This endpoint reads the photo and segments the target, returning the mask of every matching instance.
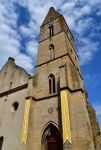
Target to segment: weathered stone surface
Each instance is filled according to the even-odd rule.
[[[101,132],[100,134],[96,136],[95,140],[96,150],[101,150]]]
[[[94,110],[87,101],[87,97],[85,93],[83,82],[78,61],[78,57],[76,53],[75,43],[72,35],[62,15],[61,15],[52,8],[51,8],[48,14],[41,27],[39,46],[38,53],[38,58],[35,75],[32,77],[26,73],[24,69],[21,68],[16,65],[13,58],[10,58],[0,71],[0,136],[3,136],[4,138],[2,150],[46,150],[44,141],[45,141],[46,135],[51,134],[51,130],[46,130],[50,133],[45,133],[46,129],[50,126],[54,126],[57,130],[61,138],[63,138],[62,122],[61,113],[61,91],[65,89],[68,94],[68,98],[70,122],[71,138],[71,144],[67,139],[67,142],[62,145],[63,150],[101,150],[101,138],[99,126],[96,118],[96,114]],[[31,105],[29,115],[29,122],[27,134],[27,139],[26,144],[21,142],[22,130],[24,118],[25,103],[28,98],[30,98]],[[49,78],[50,74],[54,75],[55,79],[55,92],[50,94],[49,91]],[[54,27],[54,35],[51,37],[49,37],[49,27],[50,19],[51,17]],[[51,60],[49,47],[50,43],[54,45],[55,57]],[[17,101],[20,105],[16,111],[12,111],[12,104]]]

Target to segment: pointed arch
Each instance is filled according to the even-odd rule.
[[[54,122],[53,121],[50,121],[43,127],[41,135],[42,138],[42,134],[43,135],[46,128],[51,124],[53,124],[59,131],[59,129],[58,125]]]
[[[0,138],[0,150],[2,149],[3,142],[4,138],[2,135]]]
[[[54,45],[52,44],[50,44],[49,47],[50,51],[52,49],[54,49]]]
[[[55,81],[55,76],[52,74],[50,74],[48,78],[49,78],[49,94],[54,94],[56,92]]]
[[[61,135],[58,128],[57,127],[53,122],[49,122],[45,127],[42,135],[41,143],[42,147],[41,150],[62,150],[62,144],[63,146],[62,141]]]

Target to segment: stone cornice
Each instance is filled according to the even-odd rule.
[[[1,93],[0,92],[0,97],[6,96],[7,95],[18,91],[24,89],[28,87],[28,83],[26,84],[25,84],[21,86],[8,90]]]

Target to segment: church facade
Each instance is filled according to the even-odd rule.
[[[63,16],[59,13],[52,7],[51,7],[43,23],[40,28],[40,34],[38,50],[38,56],[36,70],[34,76],[30,76],[24,69],[16,65],[14,59],[10,57],[7,62],[2,68],[0,72],[0,150],[101,150],[101,137],[99,125],[97,121],[96,114],[95,110],[89,103],[87,94],[85,90],[83,81],[78,60],[78,56],[76,52],[75,42],[73,37],[69,29]]]

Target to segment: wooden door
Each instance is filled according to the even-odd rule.
[[[46,128],[42,137],[42,150],[63,150],[63,145],[61,136],[59,131],[53,124],[49,124],[51,125],[47,126],[47,128]]]
[[[50,135],[48,138],[48,150],[60,150],[59,146],[60,148],[59,144],[60,146],[60,144],[57,137],[53,135]]]

